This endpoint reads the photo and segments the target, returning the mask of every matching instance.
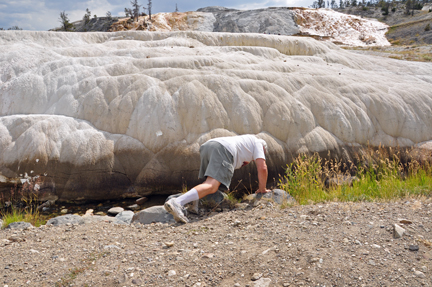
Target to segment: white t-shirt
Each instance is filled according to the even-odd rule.
[[[221,137],[208,140],[218,142],[224,146],[232,155],[234,160],[234,165],[235,169],[239,169],[239,168],[253,160],[260,158],[265,159],[264,149],[262,143],[259,142],[257,137],[253,135],[242,135],[240,136]]]

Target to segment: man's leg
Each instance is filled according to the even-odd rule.
[[[176,199],[177,203],[178,203],[183,206],[190,202],[200,199],[210,194],[211,194],[215,193],[218,189],[220,185],[220,182],[213,178],[209,176],[207,176],[206,181],[201,184],[196,186],[184,194],[177,198]]]
[[[190,202],[195,201],[204,197],[209,194],[215,193],[218,189],[221,183],[215,179],[208,176],[204,183],[196,186],[184,194],[177,198],[173,198],[166,202],[164,206],[167,211],[173,215],[176,221],[186,223],[189,221],[184,215],[182,210],[183,206]]]

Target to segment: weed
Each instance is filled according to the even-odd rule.
[[[0,209],[0,216],[3,220],[3,224],[2,228],[6,228],[10,223],[22,221],[28,222],[37,227],[41,225],[45,224],[46,220],[42,216],[37,208],[38,200],[38,195],[40,180],[40,176],[30,177],[26,175],[25,178],[20,181],[21,185],[19,187],[17,182],[11,189],[8,200],[5,199],[3,193],[0,202],[4,206],[9,206],[4,208]],[[6,201],[9,203],[5,205]]]
[[[306,204],[327,201],[365,201],[388,200],[409,196],[430,196],[432,192],[432,162],[430,153],[414,149],[410,150],[380,147],[376,149],[368,148],[359,150],[351,160],[321,159],[317,154],[309,155],[302,154],[297,157],[292,164],[287,167],[285,177],[280,180],[279,187],[292,195],[299,204]]]

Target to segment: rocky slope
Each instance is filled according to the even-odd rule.
[[[388,15],[383,15],[383,11],[379,8],[370,7],[365,10],[360,7],[356,8],[351,7],[343,9],[337,9],[338,12],[344,13],[352,15],[357,15],[370,18],[374,18],[390,26],[390,28],[386,36],[392,43],[402,45],[419,45],[432,44],[432,30],[426,29],[427,25],[432,26],[432,14],[427,7],[426,5],[424,10],[415,10],[407,16],[405,6],[400,4],[396,6],[394,12],[390,9]]]
[[[430,219],[431,199],[407,199],[402,201],[387,203],[329,203],[306,206],[295,206],[283,209],[271,203],[263,203],[252,209],[215,213],[194,218],[190,224],[182,225],[167,223],[122,225],[106,222],[52,226],[19,230],[0,230],[1,275],[0,284],[7,286],[173,286],[391,286],[430,286],[432,264],[431,236],[432,224]],[[395,223],[405,230],[397,228],[396,239],[394,233]]]

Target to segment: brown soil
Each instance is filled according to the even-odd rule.
[[[0,286],[194,286],[403,286],[431,286],[432,233],[431,211],[432,199],[410,199],[391,203],[330,203],[282,208],[272,203],[264,202],[251,210],[236,210],[218,213],[199,218],[192,218],[192,223],[181,225],[176,223],[143,225],[117,225],[107,222],[68,226],[32,228],[24,231],[0,230]],[[402,238],[396,240],[393,235],[394,223],[401,225],[406,231]],[[251,281],[255,274],[256,279],[260,277],[271,279],[270,285],[264,285],[265,281]]]

